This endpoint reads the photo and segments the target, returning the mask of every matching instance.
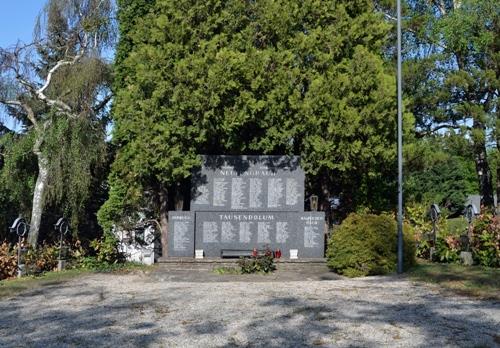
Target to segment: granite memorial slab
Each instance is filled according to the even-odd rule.
[[[289,250],[295,248],[299,239],[297,235],[296,224],[297,213],[279,212],[273,212],[266,211],[262,212],[196,212],[195,241],[195,250],[203,249],[206,257],[220,257],[222,249],[235,250],[253,250],[253,248],[262,249],[268,247],[274,250],[281,249],[283,257],[289,257]]]
[[[325,212],[304,212],[297,214],[297,233],[300,238],[297,248],[299,250],[298,257],[301,258],[320,258],[324,257],[325,220]]]
[[[195,225],[194,220],[195,216],[193,212],[181,211],[169,211],[168,216],[169,219],[168,226],[169,231],[168,236],[168,253],[169,257],[194,257],[194,248],[195,236],[194,229]]]
[[[203,164],[192,176],[191,211],[303,211],[304,203],[304,185],[305,175],[300,166],[300,158],[296,156],[202,156]]]

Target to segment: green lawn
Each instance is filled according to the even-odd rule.
[[[127,273],[136,270],[147,270],[153,267],[134,263],[127,263],[123,264],[117,264],[104,269],[98,270],[83,269],[83,268],[65,270],[60,272],[48,272],[38,276],[27,276],[20,278],[16,278],[0,281],[0,299],[10,297],[27,290],[31,290],[46,286],[61,284],[71,279],[87,274],[98,272]]]
[[[438,284],[443,288],[459,294],[488,299],[500,300],[500,269],[482,267],[480,266],[465,266],[458,264],[443,264],[420,261],[418,265],[408,271],[408,275],[412,280]]]

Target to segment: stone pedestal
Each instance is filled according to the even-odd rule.
[[[58,260],[58,266],[57,270],[60,271],[64,270],[66,266],[66,260]]]
[[[469,252],[462,251],[460,254],[460,258],[463,265],[469,266],[473,265],[473,261],[472,254],[473,253]]]
[[[26,268],[25,264],[19,264],[18,272],[17,274],[18,278],[19,278],[25,275],[26,273]]]
[[[436,248],[432,247],[429,249],[430,255],[429,257],[430,261],[434,261],[435,249]]]

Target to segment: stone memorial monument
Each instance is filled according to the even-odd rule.
[[[280,249],[284,258],[290,258],[290,250],[296,251],[298,258],[322,258],[324,254],[324,212],[304,212],[304,185],[305,175],[299,164],[301,159],[296,156],[203,156],[203,164],[192,176],[190,212],[169,211],[169,257],[194,257],[196,249],[198,256],[203,252],[204,257],[221,257],[222,250],[248,250],[269,248],[273,250]]]

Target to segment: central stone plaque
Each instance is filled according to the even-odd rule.
[[[203,165],[192,177],[192,191],[191,210],[198,211],[303,211],[304,195],[304,173],[299,164],[299,157],[295,156],[202,156]]]
[[[289,249],[296,248],[297,241],[296,224],[295,218],[296,214],[284,212],[196,212],[195,241],[195,249],[203,249],[206,257],[219,257],[222,249],[252,250],[254,247],[261,250],[267,247],[271,248],[272,250],[281,249],[284,257],[288,257]]]

